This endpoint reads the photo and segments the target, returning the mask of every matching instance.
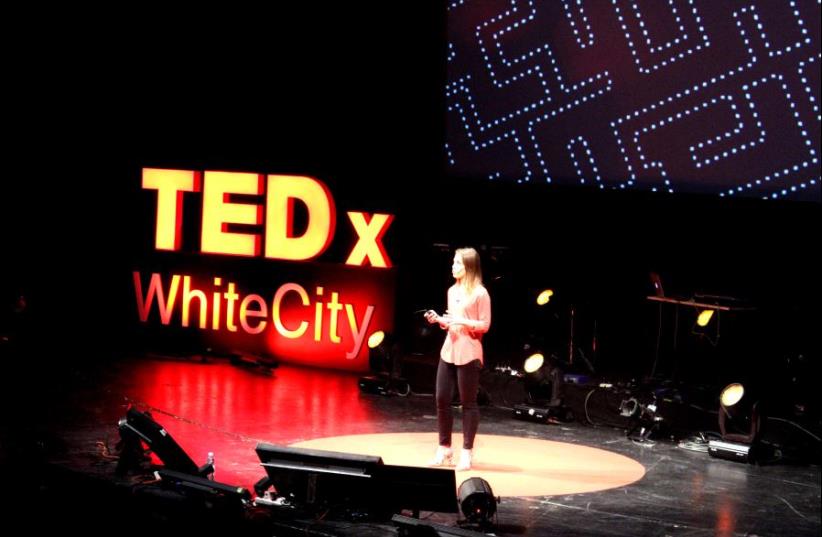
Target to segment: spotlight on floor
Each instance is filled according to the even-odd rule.
[[[526,346],[528,350],[527,355],[523,363],[523,382],[526,392],[526,401],[513,407],[514,418],[542,422],[549,422],[568,421],[573,418],[569,410],[563,406],[564,375],[555,356],[546,358],[544,354],[534,347]]]
[[[525,386],[531,401],[546,401],[548,406],[558,407],[561,403],[564,379],[564,375],[558,364],[558,360],[553,356],[546,358],[541,352],[534,352],[526,358],[523,365]]]
[[[482,527],[489,525],[492,517],[496,514],[496,506],[500,499],[494,497],[490,484],[482,478],[476,477],[472,477],[463,482],[458,489],[458,497],[461,511],[465,516],[468,523],[476,524]]]
[[[369,352],[369,365],[372,375],[360,377],[358,384],[361,391],[365,393],[384,395],[400,395],[404,396],[410,394],[410,386],[407,380],[400,377],[401,364],[400,359],[401,351],[398,343],[392,334],[379,330],[371,334],[367,341]]]
[[[721,440],[709,440],[708,453],[714,457],[745,462],[751,462],[755,460],[755,448],[757,447],[761,424],[759,412],[759,404],[741,383],[731,383],[724,388],[720,394],[719,401],[719,412],[718,416]]]

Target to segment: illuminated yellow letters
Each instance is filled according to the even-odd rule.
[[[227,232],[227,224],[237,224],[258,225],[262,224],[262,207],[254,204],[228,202],[229,194],[262,195],[263,179],[259,174],[245,173],[206,171],[204,177],[201,250],[206,253],[252,256],[260,255],[260,236],[256,234]]]
[[[301,299],[303,306],[309,306],[309,299],[304,287],[294,283],[286,283],[279,288],[275,294],[272,306],[272,315],[276,330],[283,336],[291,339],[295,339],[300,337],[304,334],[308,327],[308,321],[301,321],[298,328],[294,330],[290,330],[283,325],[280,315],[281,304],[283,297],[287,292],[292,291],[297,293]]]
[[[369,220],[367,213],[357,212],[346,212],[353,225],[358,236],[358,241],[346,261],[347,265],[363,266],[367,257],[372,267],[389,268],[391,263],[382,243],[382,239],[390,224],[393,219],[393,215],[383,214],[378,213],[371,215]]]
[[[269,175],[267,188],[265,254],[266,258],[293,260],[308,260],[319,256],[329,245],[333,237],[336,221],[336,214],[332,196],[323,183],[311,177],[279,175]],[[308,224],[304,233],[298,237],[293,236],[294,203],[299,200],[306,205],[308,216]]]
[[[178,251],[181,245],[183,193],[200,191],[199,174],[193,171],[144,168],[142,172],[142,188],[157,190],[157,208],[155,238],[155,249],[160,250]]]

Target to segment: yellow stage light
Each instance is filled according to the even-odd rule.
[[[725,387],[720,394],[720,400],[722,405],[727,408],[737,404],[743,397],[745,393],[745,389],[741,383],[732,383]]]
[[[536,300],[537,304],[541,306],[547,304],[550,300],[554,293],[552,289],[547,289],[540,292]]]
[[[368,347],[372,349],[377,348],[383,341],[385,337],[385,332],[378,330],[371,334],[368,339],[367,342]]]
[[[699,315],[697,320],[697,324],[701,327],[705,327],[709,323],[713,316],[714,310],[710,309],[706,309],[701,311]]]
[[[523,367],[526,373],[533,373],[539,370],[542,366],[544,362],[544,356],[540,353],[534,353],[527,358],[524,363]]]

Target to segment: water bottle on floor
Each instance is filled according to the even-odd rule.
[[[212,452],[208,452],[207,460],[207,464],[211,465],[211,470],[208,475],[208,479],[213,480],[214,480],[215,467],[214,464],[214,453]]]

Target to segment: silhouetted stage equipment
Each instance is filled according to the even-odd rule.
[[[180,491],[198,496],[210,501],[219,501],[239,507],[243,507],[252,499],[249,491],[243,487],[221,483],[204,478],[170,470],[161,469],[154,473],[165,484]]]
[[[752,445],[734,442],[710,439],[708,445],[708,452],[712,457],[744,462],[753,462]]]
[[[273,369],[279,367],[279,363],[275,358],[268,356],[258,355],[246,352],[238,351],[233,351],[228,354],[230,363],[236,366],[254,368]]]
[[[546,357],[535,347],[527,343],[524,347],[526,356],[520,375],[522,377],[526,396],[524,401],[513,405],[513,414],[514,418],[543,423],[573,420],[573,415],[563,403],[564,391],[564,375],[555,356]]]
[[[518,419],[542,423],[557,422],[560,416],[563,412],[560,406],[552,407],[539,404],[523,403],[513,405],[513,416]]]
[[[564,375],[558,364],[558,359],[554,356],[545,357],[543,353],[537,351],[530,354],[523,363],[524,379],[527,392],[531,401],[545,401],[547,407],[557,407],[561,405],[561,400],[563,395]]]
[[[649,440],[652,435],[660,430],[663,425],[664,418],[658,412],[659,406],[656,391],[651,390],[650,393],[638,396],[631,396],[621,401],[619,408],[620,416],[629,419],[629,425],[626,431],[626,436],[632,439],[642,442]]]
[[[341,509],[351,516],[388,519],[392,513],[406,509],[420,511],[458,512],[455,472],[449,469],[410,467],[385,465],[380,457],[301,448],[285,447],[260,442],[255,449],[268,477],[254,486],[258,495],[269,486],[273,486],[278,496],[285,497],[296,506],[305,509]]]
[[[431,468],[391,465],[383,465],[380,470],[381,476],[380,482],[383,493],[388,496],[387,500],[393,512],[397,512],[403,509],[411,510],[415,512],[424,511],[449,512],[454,513],[458,512],[457,499],[455,494],[456,484],[455,472],[451,469]]]
[[[718,416],[721,440],[709,440],[708,452],[711,456],[744,462],[754,462],[761,428],[761,421],[759,413],[759,401],[755,400],[744,386],[740,383],[731,383],[722,390],[719,399],[719,411]]]
[[[468,522],[478,524],[482,526],[488,525],[496,512],[496,506],[500,499],[494,497],[489,483],[483,479],[478,477],[472,477],[463,482],[459,487],[458,496],[461,510]]]
[[[381,374],[359,377],[358,384],[361,392],[386,396],[395,395],[408,395],[410,392],[410,385],[404,378],[392,378],[386,375]]]
[[[213,465],[209,463],[199,467],[160,424],[155,421],[147,412],[141,412],[132,406],[128,408],[125,418],[118,420],[119,431],[123,444],[116,471],[120,476],[130,469],[139,467],[141,461],[145,460],[147,451],[154,452],[163,463],[166,469],[202,477],[213,474]]]
[[[752,321],[750,314],[758,309],[746,301],[735,297],[695,293],[692,298],[668,296],[663,290],[659,274],[650,273],[654,288],[654,294],[645,298],[658,304],[657,343],[653,364],[649,377],[654,378],[682,375],[697,375],[708,366],[721,374],[720,366],[727,368],[732,363],[728,360],[717,361],[704,358],[705,362],[701,363],[704,352],[695,352],[699,349],[687,349],[687,345],[710,344],[705,350],[715,352],[720,340],[720,324],[725,326],[724,347],[726,353],[732,349],[728,345],[735,347],[745,345],[733,352],[741,353],[751,344],[742,342],[751,339],[753,326],[746,330],[747,334],[742,334],[743,318],[747,318],[746,324]],[[681,324],[680,318],[691,323],[690,332],[696,338],[680,338],[679,333]],[[678,362],[677,355],[684,352],[695,354],[687,361],[691,368],[685,368]],[[663,309],[670,309],[670,313],[665,315]],[[670,347],[667,351],[659,352],[666,346]],[[671,314],[674,318],[662,321]],[[671,326],[663,330],[665,323]],[[661,346],[664,337],[666,344]],[[683,344],[687,350],[682,350]]]
[[[398,529],[398,537],[447,537],[451,536],[462,537],[487,537],[486,533],[456,527],[452,527],[441,524],[401,515],[397,514],[390,519]]]
[[[401,369],[400,348],[393,334],[381,331],[377,331],[369,336],[367,343],[369,350],[369,367],[373,374],[359,378],[358,385],[362,392],[383,395],[400,395],[405,396],[410,393],[410,386],[407,380],[400,376]]]

